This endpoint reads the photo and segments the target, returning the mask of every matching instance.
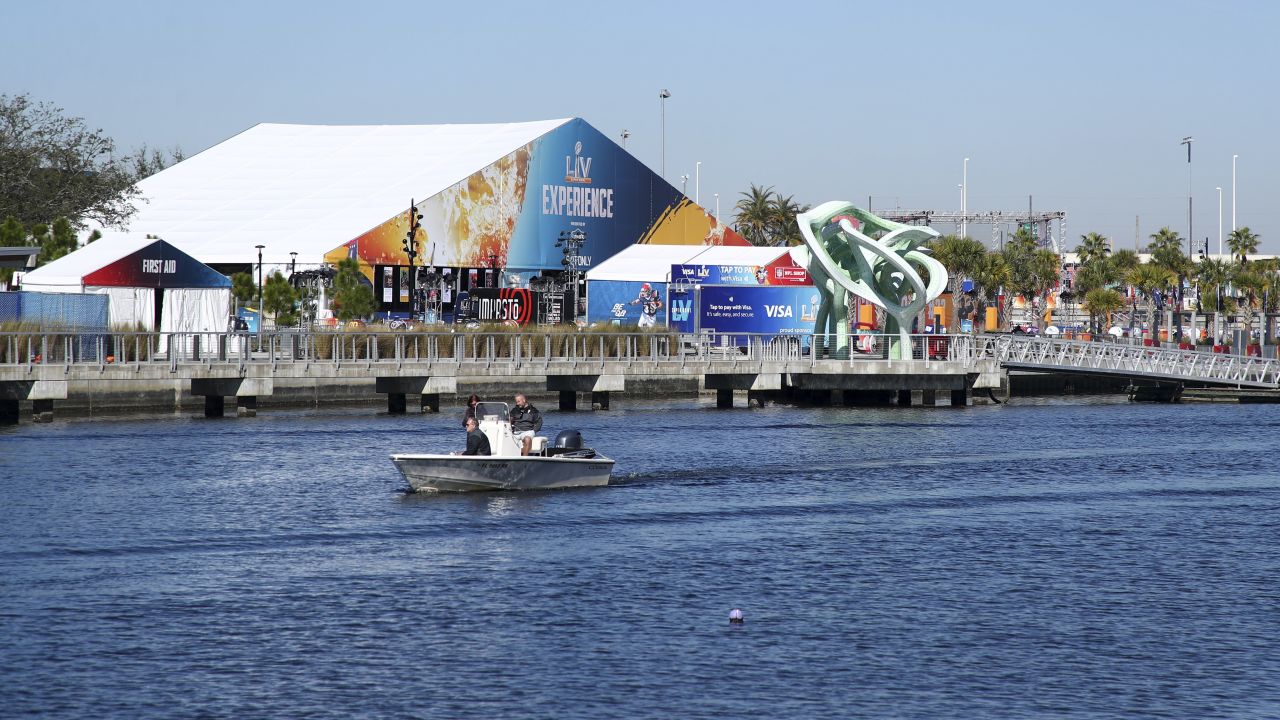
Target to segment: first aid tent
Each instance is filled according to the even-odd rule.
[[[116,328],[141,328],[148,331],[195,333],[226,331],[231,310],[231,280],[162,239],[135,234],[119,233],[108,235],[65,256],[27,273],[22,282],[23,292],[54,293],[94,293],[109,297],[109,323]]]

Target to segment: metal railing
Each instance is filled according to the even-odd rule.
[[[0,366],[166,365],[175,370],[181,365],[278,365],[296,363],[344,365],[357,364],[398,365],[428,363],[473,363],[522,365],[640,363],[787,363],[799,365],[833,361],[854,364],[861,362],[891,359],[898,336],[877,334],[849,335],[841,346],[835,336],[732,333],[545,332],[399,331],[373,329],[357,331],[286,331],[253,333],[45,332],[0,332]],[[970,337],[957,335],[912,335],[897,361],[933,362],[968,360],[972,355]]]
[[[994,359],[1006,366],[1053,369],[1073,369],[1087,372],[1117,374],[1210,383],[1274,387],[1280,384],[1280,362],[1252,357],[1107,342],[1098,342],[1012,335],[980,335],[973,338],[972,357]]]

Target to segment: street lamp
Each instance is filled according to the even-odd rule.
[[[665,100],[671,96],[670,92],[665,88],[660,91],[661,129],[661,175],[665,180]]]
[[[686,173],[681,175],[682,187],[682,194],[687,196],[687,182],[690,176]]]
[[[963,166],[961,190],[962,201],[961,208],[962,215],[961,224],[961,237],[967,237],[967,166],[970,159],[966,157],[963,161]]]
[[[700,173],[701,161],[697,161],[695,167],[695,204],[700,205]]]
[[[291,277],[296,271],[296,258],[298,253],[295,251],[289,253],[291,257],[290,271]]]
[[[1188,184],[1188,256],[1193,255],[1193,218],[1191,148],[1191,144],[1195,139],[1190,136],[1185,136],[1180,143],[1187,146]],[[1181,321],[1179,316],[1174,334],[1177,339],[1181,340]],[[1182,285],[1180,277],[1177,296],[1180,300]],[[1181,306],[1175,308],[1180,317]]]
[[[1218,218],[1219,224],[1218,253],[1219,257],[1222,253],[1223,237],[1223,187],[1215,187],[1218,194]]]
[[[626,146],[626,142],[630,135],[629,131],[627,129],[623,129],[621,133],[622,146],[625,150]]]
[[[260,244],[255,246],[258,252],[258,314],[257,321],[258,349],[261,350],[261,339],[264,315],[263,307],[263,251],[265,245]]]
[[[715,192],[714,196],[715,200],[715,217],[717,229],[720,224],[720,213],[719,194]]]
[[[1232,220],[1231,225],[1233,233],[1237,229],[1236,218],[1236,175],[1238,155],[1233,155],[1232,160]],[[1218,253],[1221,254],[1221,248]]]

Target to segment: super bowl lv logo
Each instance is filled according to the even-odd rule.
[[[692,305],[692,300],[684,299],[686,300],[672,299],[670,308],[671,320],[674,322],[684,322],[688,321],[691,311]]]
[[[571,183],[590,184],[592,181],[590,177],[590,170],[593,158],[588,157],[584,158],[581,156],[582,150],[582,142],[577,141],[574,148],[574,155],[565,157],[565,181]]]
[[[565,155],[564,185],[546,184],[542,186],[541,210],[543,215],[554,215],[581,218],[614,218],[613,188],[593,187],[584,187],[592,184],[591,173],[592,157],[582,157],[582,141],[576,141],[573,155]]]

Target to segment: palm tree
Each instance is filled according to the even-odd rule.
[[[801,205],[794,200],[794,196],[782,196],[775,192],[773,202],[773,215],[770,223],[769,234],[769,244],[779,246],[792,246],[801,244],[803,240],[796,219],[797,215],[806,212],[810,209],[808,205]]]
[[[1081,236],[1082,243],[1075,248],[1081,266],[1087,266],[1097,262],[1104,262],[1111,251],[1109,238],[1095,232],[1091,232]]]
[[[1148,323],[1152,331],[1153,339],[1158,339],[1158,326],[1155,310],[1155,295],[1158,291],[1162,292],[1173,282],[1174,276],[1168,269],[1152,263],[1144,263],[1130,270],[1126,278],[1127,282],[1142,294],[1147,307]]]
[[[975,286],[975,295],[980,301],[974,313],[985,318],[985,310],[987,305],[997,301],[999,290],[1009,283],[1009,271],[1002,254],[995,252],[986,252],[972,270],[970,274]],[[975,329],[979,324],[975,321]]]
[[[969,309],[960,288],[964,278],[971,277],[974,271],[987,255],[986,250],[982,243],[967,237],[961,237],[954,235],[945,235],[930,241],[929,246],[934,256],[949,272],[948,287],[953,302],[959,306],[959,315],[967,318]]]
[[[1213,258],[1207,258],[1198,264],[1196,276],[1200,294],[1202,311],[1207,311],[1204,305],[1204,298],[1211,295],[1213,299],[1212,308],[1213,312],[1218,313],[1222,311],[1222,292],[1232,276],[1233,268],[1232,264],[1224,260]],[[1221,333],[1215,322],[1215,344],[1221,344]]]
[[[1084,304],[1090,315],[1090,324],[1094,333],[1100,333],[1099,319],[1104,318],[1110,318],[1111,314],[1125,307],[1125,298],[1119,291],[1108,288],[1097,287],[1088,291],[1085,295]]]
[[[776,212],[773,188],[751,184],[748,191],[740,193],[742,197],[736,204],[735,226],[738,232],[753,245],[760,246],[768,245],[770,226],[775,222]]]
[[[1234,258],[1238,258],[1241,263],[1245,262],[1248,254],[1256,254],[1258,247],[1260,236],[1252,232],[1249,227],[1245,226],[1231,232],[1228,238],[1228,245]]]

